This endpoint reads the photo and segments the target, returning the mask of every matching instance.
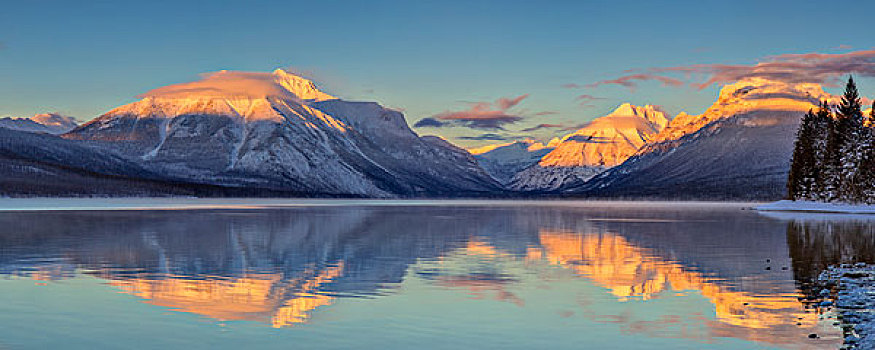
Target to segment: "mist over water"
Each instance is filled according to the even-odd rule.
[[[860,261],[875,262],[875,231],[870,217],[765,216],[745,209],[744,204],[597,202],[390,202],[331,205],[266,208],[167,210],[0,212],[0,348],[62,348],[124,347],[132,342],[141,347],[229,348],[257,344],[259,348],[482,348],[699,348],[836,348],[842,341],[829,311],[822,314],[801,302],[813,277],[829,264]]]

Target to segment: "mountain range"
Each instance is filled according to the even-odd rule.
[[[10,117],[0,118],[0,128],[39,133],[58,134],[63,134],[73,129],[78,126],[78,122],[73,118],[68,116],[64,116],[57,113],[45,113],[43,114],[38,114],[28,118],[14,118]]]
[[[71,118],[55,114],[0,119],[0,173],[3,177],[2,195],[226,195],[393,197],[438,197],[479,196],[668,197],[698,199],[769,199],[782,197],[795,130],[802,113],[829,96],[818,85],[749,80],[724,86],[717,101],[701,115],[681,114],[672,119],[657,107],[623,104],[609,114],[585,124],[577,130],[546,143],[528,140],[493,145],[466,151],[437,136],[421,136],[410,129],[402,113],[371,102],[345,101],[319,90],[313,82],[283,70],[268,73],[223,71],[209,74],[198,81],[167,86],[143,93],[138,101],[114,109],[80,126]]]

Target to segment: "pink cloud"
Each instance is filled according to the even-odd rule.
[[[538,112],[533,115],[538,116],[554,115],[559,113],[555,111],[541,111],[543,112]]]
[[[701,82],[690,82],[691,86],[700,89],[716,84],[732,83],[749,78],[759,78],[793,84],[802,83],[816,83],[834,87],[844,75],[851,74],[868,77],[875,77],[875,50],[864,50],[838,54],[815,53],[787,54],[767,57],[762,61],[752,65],[704,64],[670,67],[651,68],[643,71],[587,85],[593,87],[610,84],[619,85],[634,89],[640,81],[654,80],[662,82],[666,86],[683,86],[683,81],[665,75],[682,74],[689,79],[700,78]]]
[[[606,98],[598,97],[588,94],[582,94],[578,96],[575,99],[579,101],[579,105],[582,107],[592,107],[592,102],[600,100],[604,100]]]
[[[677,79],[653,74],[639,73],[619,77],[621,78],[600,81],[586,85],[587,87],[594,88],[604,85],[618,85],[626,87],[633,91],[638,86],[638,82],[643,81],[659,81],[665,86],[680,86],[684,84],[683,82]]]
[[[297,98],[275,81],[275,77],[272,73],[260,72],[220,71],[211,73],[201,74],[201,80],[161,87],[150,91],[138,96],[138,98],[149,97],[186,97],[194,95],[205,96],[235,96],[259,98],[268,97]]]
[[[514,98],[500,98],[496,101],[495,105],[501,110],[506,110],[515,106],[525,99],[530,95],[524,94]]]
[[[530,132],[543,129],[558,128],[562,128],[565,126],[561,124],[555,124],[543,123],[537,125],[533,127],[526,128],[521,130],[521,132]]]

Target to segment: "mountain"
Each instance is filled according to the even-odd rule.
[[[642,107],[625,103],[608,115],[595,119],[584,127],[563,137],[555,148],[547,154],[537,163],[516,174],[510,182],[510,188],[521,191],[546,191],[555,190],[571,182],[580,182],[585,181],[608,168],[620,164],[633,154],[668,124],[668,117],[656,107],[649,105]]]
[[[67,139],[85,141],[90,144],[115,150],[141,163],[152,171],[178,181],[237,187],[252,187],[304,193],[377,197],[473,195],[490,193],[500,190],[500,185],[480,168],[470,154],[437,137],[420,137],[409,128],[402,114],[372,102],[352,102],[339,99],[319,90],[313,82],[282,70],[270,73],[222,71],[206,75],[199,81],[162,87],[141,95],[142,100],[114,109],[62,136]]]
[[[530,167],[538,162],[558,145],[560,141],[557,137],[544,144],[530,139],[486,146],[468,150],[478,161],[481,167],[494,178],[503,183],[507,183],[512,179],[514,175],[526,168]]]
[[[210,189],[184,184],[162,181],[160,175],[151,172],[139,164],[109,150],[93,147],[77,142],[63,139],[53,135],[0,128],[0,196],[69,196],[90,195],[143,196],[174,195],[199,195],[218,194]]]
[[[0,118],[0,128],[31,132],[36,132],[54,134],[60,134],[65,133],[75,128],[78,124],[74,118],[68,116],[64,116],[56,113],[46,113],[35,115],[29,118],[14,118],[8,117],[4,118]]]
[[[833,98],[815,84],[790,84],[756,78],[723,86],[717,101],[701,115],[680,114],[663,130],[651,139],[648,144],[622,164],[607,171],[587,182],[580,181],[569,184],[561,190],[565,193],[593,196],[683,198],[710,199],[778,199],[783,196],[796,129],[804,112],[817,106],[820,100]]]

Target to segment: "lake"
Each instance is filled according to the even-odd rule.
[[[0,349],[176,348],[429,349],[682,349],[837,348],[842,342],[832,311],[813,308],[803,298],[811,292],[811,280],[827,265],[842,262],[875,262],[875,219],[863,216],[760,214],[744,203],[537,201],[422,201],[161,199],[0,199]]]

